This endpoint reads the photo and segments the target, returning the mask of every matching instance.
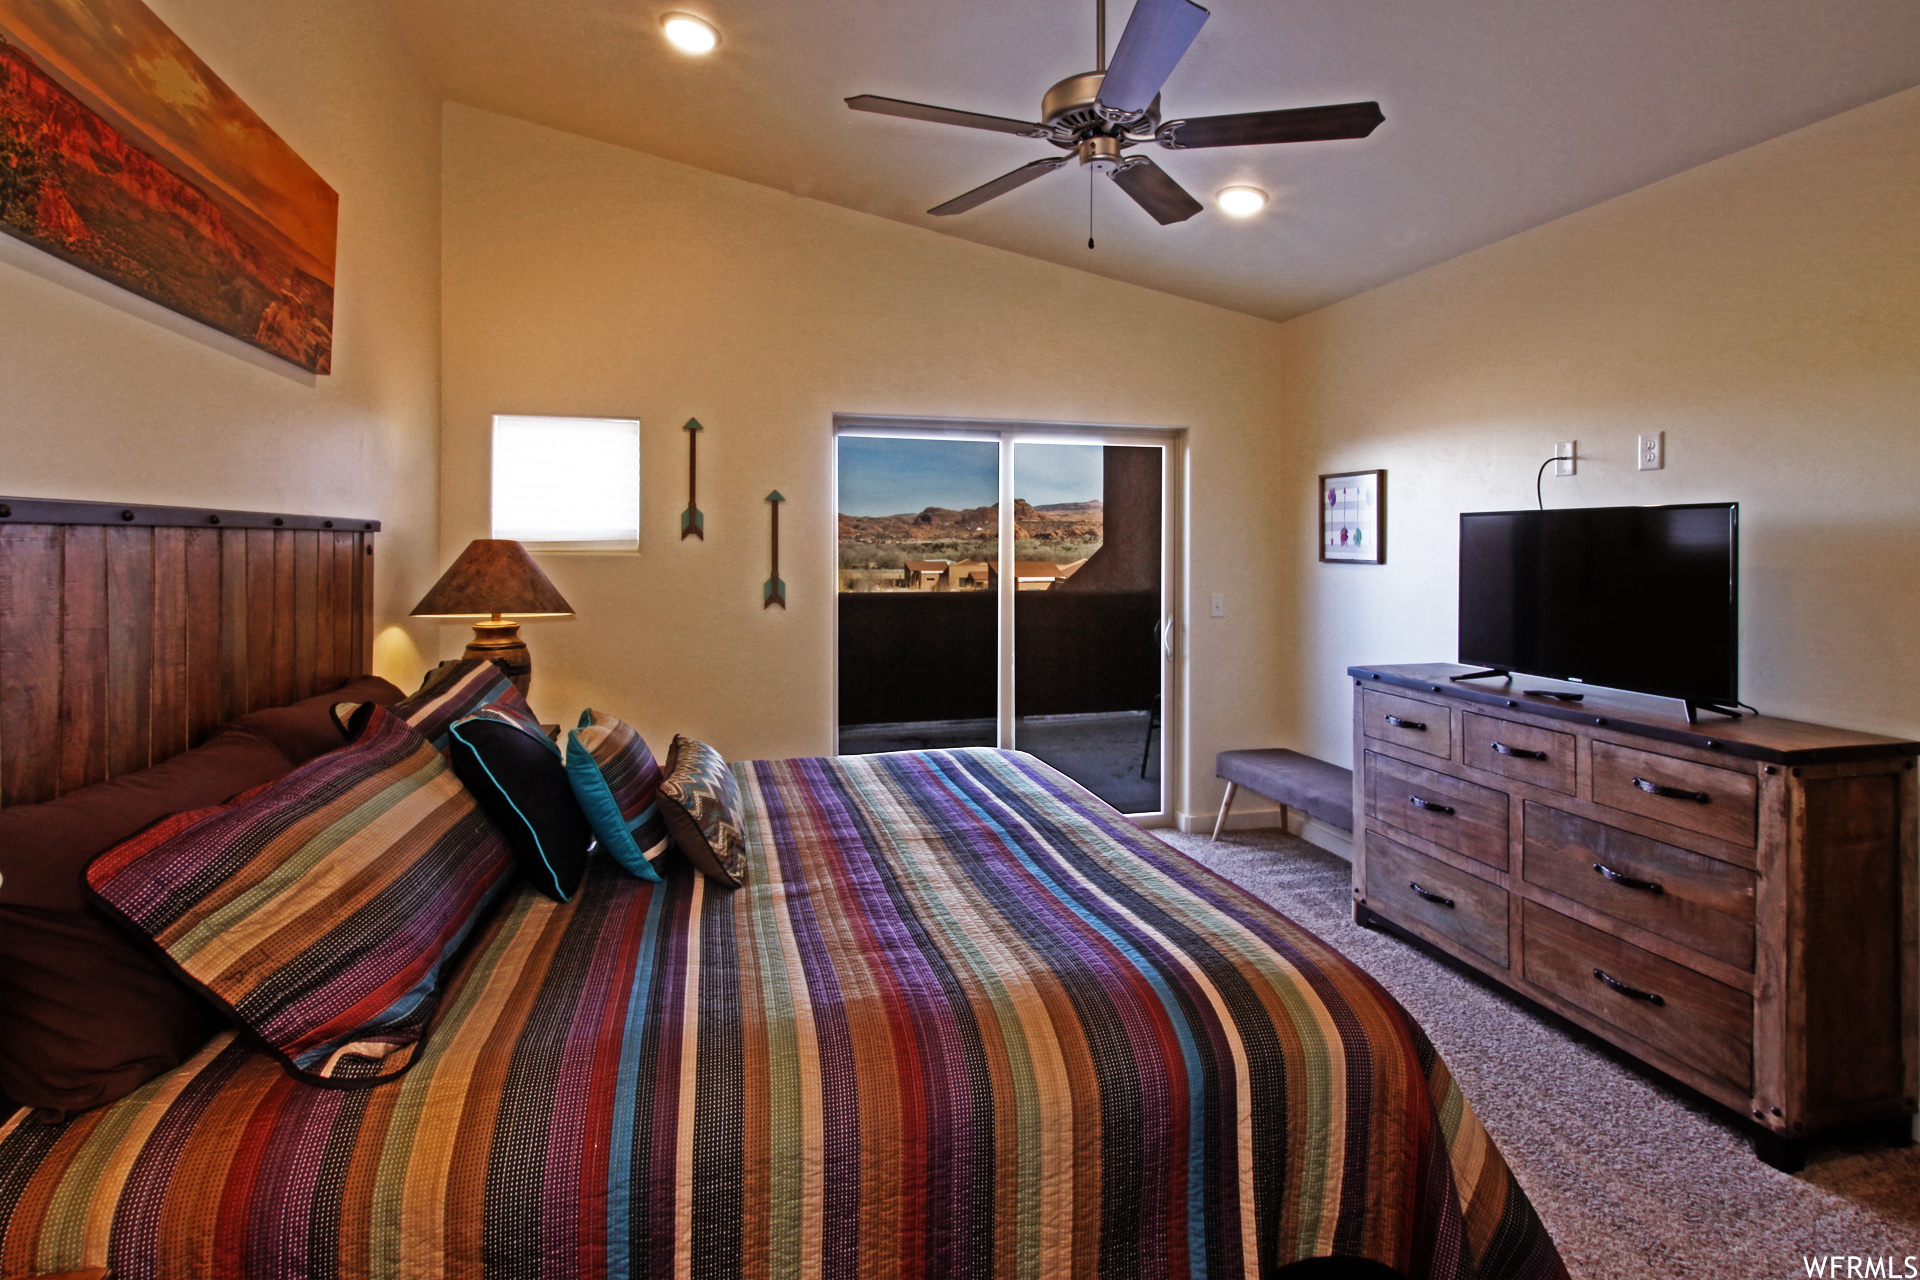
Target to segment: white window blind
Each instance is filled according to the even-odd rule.
[[[545,550],[637,550],[639,527],[639,421],[626,419],[496,415],[493,420],[492,537],[519,541],[530,548]]]

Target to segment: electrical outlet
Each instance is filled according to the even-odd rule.
[[[1637,464],[1639,470],[1646,471],[1664,469],[1664,431],[1650,434],[1643,434],[1638,437]]]
[[[1554,475],[1560,477],[1576,475],[1577,463],[1576,440],[1556,444]]]
[[[1216,618],[1223,618],[1225,614],[1225,597],[1223,593],[1214,593],[1211,597],[1211,617]]]

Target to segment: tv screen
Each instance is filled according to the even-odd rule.
[[[1462,513],[1460,536],[1459,662],[1712,704],[1732,704],[1737,697],[1737,503]]]

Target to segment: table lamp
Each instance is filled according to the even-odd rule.
[[[474,636],[463,656],[495,659],[505,665],[513,683],[525,697],[531,681],[530,653],[518,634],[519,620],[506,620],[508,613],[519,618],[572,616],[572,608],[517,540],[475,539],[468,546],[416,606],[410,616],[447,618],[480,617],[488,620],[474,622]]]

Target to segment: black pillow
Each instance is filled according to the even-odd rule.
[[[574,794],[557,748],[537,727],[522,727],[517,720],[488,714],[493,708],[456,722],[449,735],[453,770],[505,836],[523,874],[542,893],[558,901],[567,902],[580,884],[593,841],[590,825]]]

